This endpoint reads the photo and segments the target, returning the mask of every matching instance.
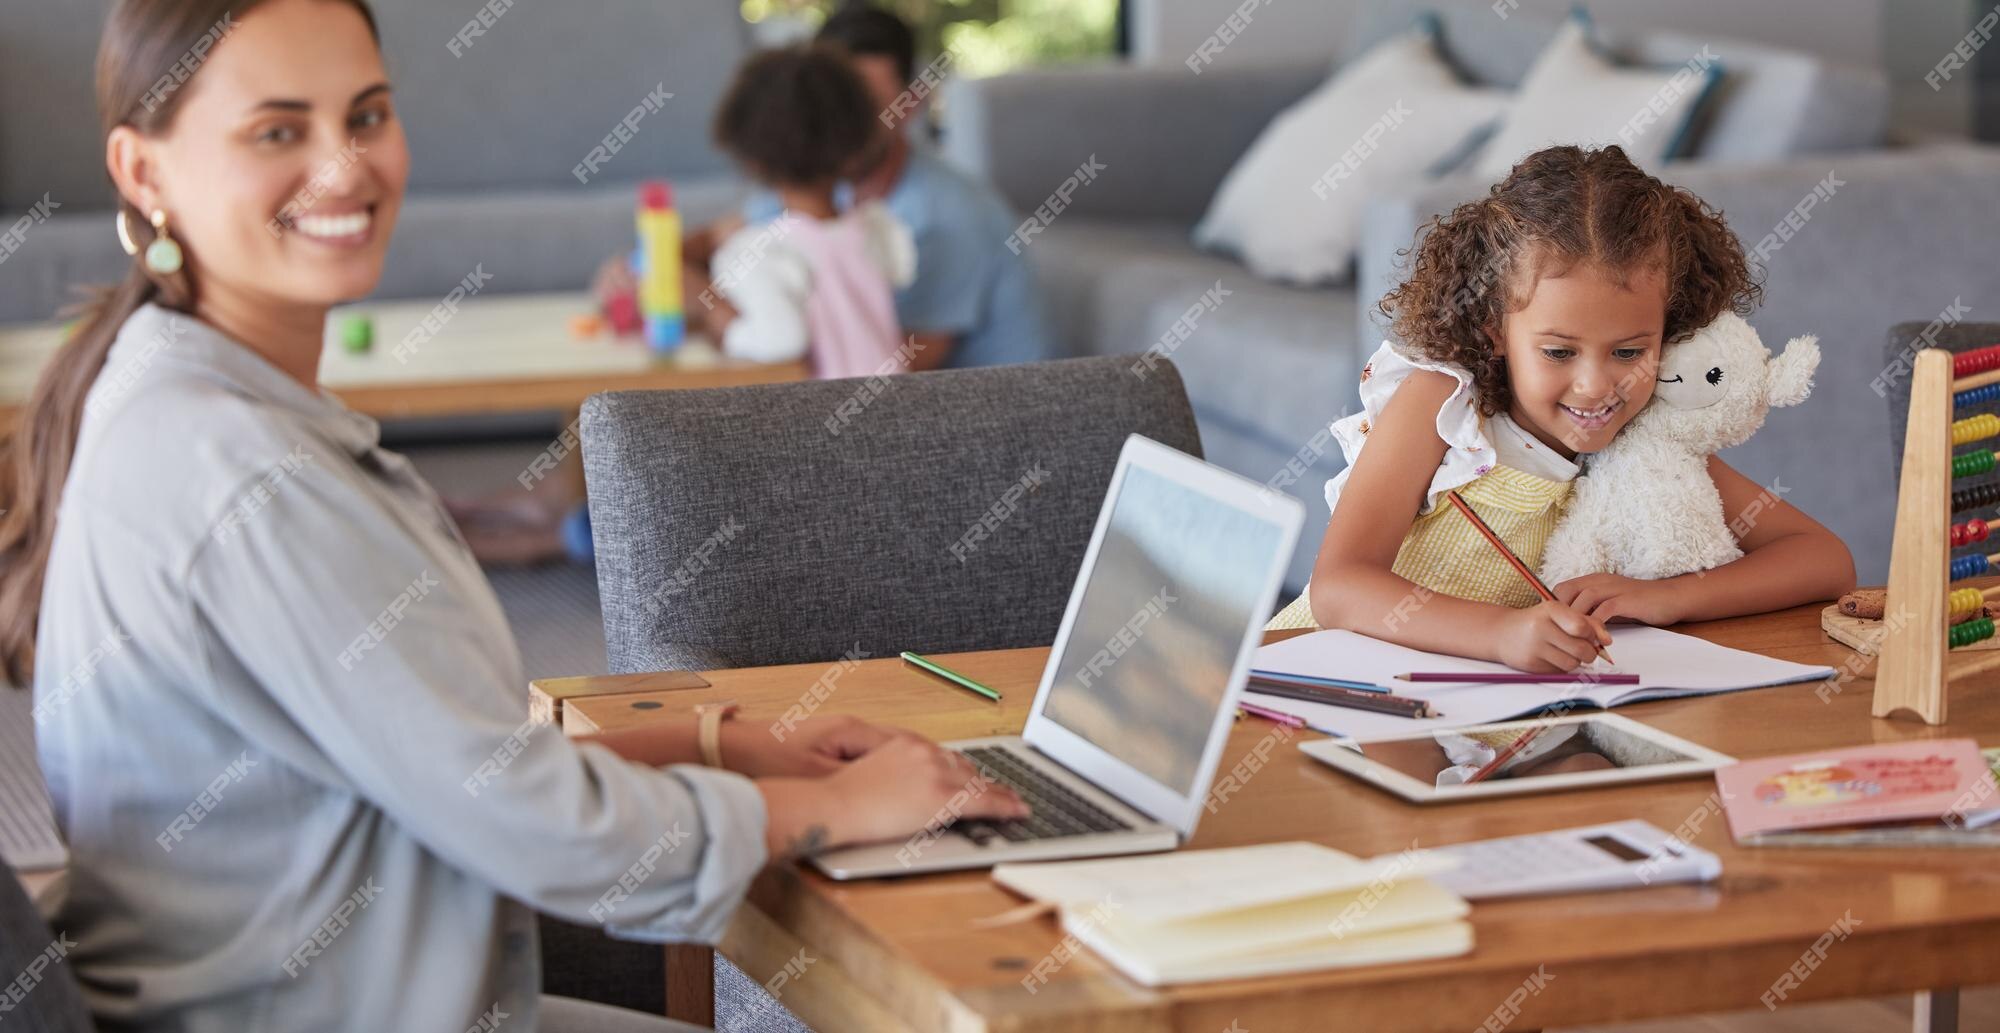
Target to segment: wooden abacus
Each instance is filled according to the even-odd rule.
[[[1906,709],[1932,725],[1946,722],[1948,683],[2000,668],[2000,653],[1948,669],[1948,651],[1995,636],[1995,620],[1982,616],[1951,625],[1952,617],[1977,612],[1989,598],[2000,598],[2000,589],[1947,588],[1953,582],[2000,571],[2000,552],[1951,558],[1951,549],[1986,541],[1992,529],[1982,518],[1951,525],[1952,515],[2000,503],[2000,482],[1952,490],[1952,480],[1995,470],[2000,454],[1989,447],[1954,455],[1954,448],[2000,436],[2000,415],[1986,413],[1954,419],[1959,411],[2000,400],[2000,344],[1955,355],[1940,349],[1924,349],[1915,356],[1884,621],[1872,714],[1884,718]]]

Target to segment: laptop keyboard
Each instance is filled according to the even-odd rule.
[[[1129,824],[1095,806],[1002,747],[973,747],[962,751],[988,779],[1013,789],[1033,809],[1030,818],[1010,821],[960,820],[950,827],[982,845],[999,840],[1021,842],[1129,830]]]

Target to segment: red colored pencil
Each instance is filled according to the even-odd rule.
[[[1473,784],[1484,780],[1517,755],[1548,729],[1546,724],[1525,733],[1500,752],[1491,762],[1474,772],[1463,784]]]
[[[1545,601],[1557,601],[1557,597],[1512,551],[1456,491],[1447,491],[1447,498],[1472,525],[1535,590]],[[1599,645],[1597,653],[1608,664],[1614,663],[1607,651]]]

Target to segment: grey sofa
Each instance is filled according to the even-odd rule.
[[[729,75],[751,43],[733,0],[582,0],[557,4],[515,3],[481,34],[451,45],[480,5],[439,0],[378,0],[373,5],[412,156],[410,186],[377,297],[440,297],[479,263],[493,276],[492,291],[509,292],[581,288],[604,257],[632,245],[636,184],[642,178],[669,177],[685,217],[702,221],[726,211],[741,195],[742,183],[708,141],[707,123]],[[91,77],[97,39],[111,0],[0,0],[0,218],[0,226],[11,224],[45,196],[59,206],[0,266],[0,323],[46,319],[74,295],[73,286],[122,277],[126,261],[112,231],[112,200]],[[656,87],[674,95],[662,108],[637,120],[633,137],[582,183],[572,171]]]
[[[1333,418],[1356,410],[1358,367],[1384,337],[1375,303],[1398,276],[1400,257],[1426,219],[1486,190],[1488,181],[1461,175],[1412,184],[1400,195],[1369,198],[1354,280],[1310,290],[1261,282],[1232,258],[1197,251],[1187,237],[1225,173],[1273,116],[1326,78],[1330,65],[1210,66],[1199,77],[1177,62],[1161,66],[1108,65],[1033,71],[959,83],[949,96],[948,154],[989,177],[1016,207],[1032,208],[1087,154],[1107,169],[1028,248],[1046,284],[1059,339],[1071,354],[1137,353],[1154,343],[1218,281],[1231,292],[1172,353],[1186,380],[1210,459],[1305,498],[1314,513],[1288,580],[1296,590],[1308,574],[1326,512],[1320,488],[1344,463],[1324,429]],[[1840,184],[1790,239],[1768,254],[1766,303],[1751,319],[1771,344],[1801,333],[1819,333],[1826,354],[1813,399],[1801,409],[1774,412],[1763,432],[1725,458],[1833,528],[1854,550],[1864,583],[1885,577],[1894,490],[1881,443],[1889,431],[1871,383],[1879,371],[1878,343],[1888,323],[1961,303],[1979,312],[2000,285],[1991,242],[2000,231],[2000,150],[1965,147],[1886,149],[1887,84],[1880,71],[1839,67],[1809,55],[1732,42],[1597,26],[1607,46],[1634,62],[1672,66],[1709,44],[1725,72],[1691,139],[1691,154],[1662,171],[1721,209],[1747,246],[1753,248],[1831,173]],[[1519,15],[1502,21],[1482,2],[1440,10],[1448,55],[1475,81],[1516,85],[1558,23]],[[1341,60],[1408,24],[1411,4],[1383,2],[1360,13]]]

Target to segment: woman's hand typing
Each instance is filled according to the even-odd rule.
[[[892,733],[860,757],[849,761],[834,774],[820,779],[763,779],[758,784],[765,796],[768,815],[766,842],[773,858],[806,856],[832,847],[896,839],[966,818],[1012,819],[1026,817],[1029,809],[1011,789],[987,781],[964,756],[914,734]]]
[[[909,736],[915,733],[873,724],[853,716],[814,716],[796,721],[780,721],[767,725],[754,721],[735,720],[722,725],[721,754],[725,768],[753,777],[818,777],[832,774],[894,736]]]

